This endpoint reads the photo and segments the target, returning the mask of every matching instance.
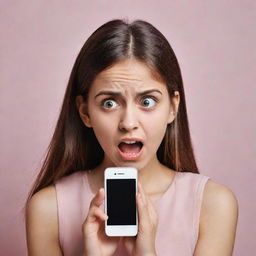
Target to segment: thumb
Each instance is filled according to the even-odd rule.
[[[100,188],[97,193],[94,197],[91,202],[91,206],[93,206],[93,205],[98,207],[103,203],[105,194],[104,191],[104,189],[102,188]]]
[[[123,244],[126,249],[131,256],[133,251],[134,248],[135,240],[137,238],[133,237],[123,237]]]

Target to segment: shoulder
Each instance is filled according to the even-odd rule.
[[[53,217],[57,214],[57,210],[56,193],[54,185],[53,185],[42,189],[34,194],[31,198],[28,204],[28,210],[27,208],[28,213],[32,215],[33,216],[36,212],[40,216],[44,218],[47,217],[52,217],[48,219],[50,220],[48,221],[53,221]]]
[[[52,185],[42,189],[33,195],[29,201],[27,206],[26,215],[26,224],[27,238],[28,248],[29,252],[37,253],[41,250],[43,251],[45,247],[52,252],[54,251],[59,256],[58,235],[58,227],[57,206],[55,186]]]
[[[54,203],[56,198],[56,194],[55,187],[54,185],[50,185],[40,190],[33,195],[30,200],[30,204],[41,203]]]
[[[215,182],[210,179],[209,178],[205,185],[203,196],[200,219],[199,232],[199,236],[194,255],[231,255],[234,246],[236,231],[238,216],[238,202],[236,197],[230,189],[223,185]],[[210,252],[208,248],[212,248]]]
[[[238,211],[238,202],[236,197],[232,190],[225,186],[221,184],[215,182],[210,179],[208,179],[205,186],[202,204],[202,209],[203,213],[208,214],[209,214],[213,213],[217,211],[220,213],[220,212],[234,214]]]

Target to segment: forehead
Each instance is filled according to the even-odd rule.
[[[165,84],[157,73],[152,71],[147,65],[141,62],[134,59],[126,59],[126,60],[119,62],[108,68],[99,73],[96,77],[92,85],[92,90],[99,90],[103,88],[114,89],[128,89],[126,88],[137,90],[143,89],[151,87],[155,87],[159,88],[161,87],[165,87]]]

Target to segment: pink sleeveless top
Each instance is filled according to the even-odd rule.
[[[158,256],[174,255],[183,256],[192,256],[198,239],[200,212],[204,188],[209,177],[199,174],[187,172],[176,172],[174,179],[166,192],[154,204],[159,219],[155,245]],[[64,256],[83,256],[83,242],[82,225],[87,215],[90,202],[94,195],[90,189],[87,177],[87,172],[83,171],[79,171],[67,176],[63,177],[55,183],[57,198],[58,213],[59,233],[59,239],[62,250]],[[120,242],[114,256],[124,256],[128,255]]]

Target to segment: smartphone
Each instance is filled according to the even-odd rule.
[[[137,169],[132,167],[111,167],[105,169],[104,175],[104,179],[105,197],[104,204],[105,212],[108,216],[108,218],[105,222],[105,232],[107,236],[136,236],[138,231],[138,216],[136,203],[137,187]]]

